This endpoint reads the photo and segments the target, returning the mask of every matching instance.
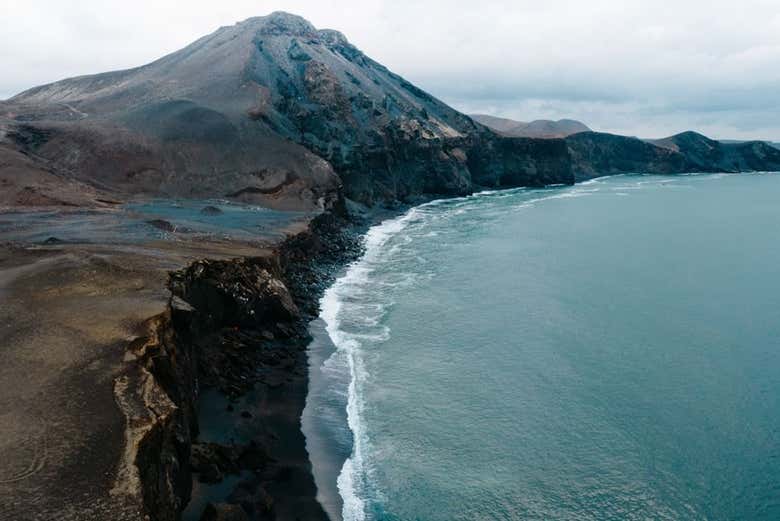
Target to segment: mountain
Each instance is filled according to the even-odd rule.
[[[591,129],[579,121],[568,119],[562,119],[557,121],[547,120],[535,120],[531,122],[522,122],[510,119],[480,114],[472,114],[471,118],[503,135],[517,137],[550,138],[561,138],[581,132],[587,132]]]
[[[136,197],[226,198],[281,209],[315,211],[338,205],[346,197],[368,205],[410,202],[434,195],[463,195],[481,189],[568,183],[593,176],[629,172],[677,173],[692,169],[706,171],[780,170],[776,149],[759,142],[727,146],[700,136],[683,134],[655,142],[592,132],[580,123],[572,121],[522,123],[476,116],[498,132],[459,112],[372,60],[334,30],[319,30],[299,16],[278,12],[218,29],[181,50],[137,68],[68,79],[34,88],[0,103],[0,206],[106,205]],[[565,139],[518,137],[514,134],[566,135]]]
[[[726,143],[710,139],[696,132],[689,131],[662,139],[650,141],[654,145],[682,154],[688,162],[687,166],[691,171],[718,172],[736,172],[766,170],[776,171],[780,170],[780,151],[766,142],[757,141]]]
[[[222,28],[175,53],[138,68],[67,79],[28,90],[0,104],[0,150],[24,154],[25,162],[14,160],[16,170],[33,167],[49,172],[58,182],[83,184],[107,197],[120,198],[141,195],[184,197],[225,197],[279,208],[311,210],[333,205],[342,187],[347,196],[367,204],[413,199],[421,194],[464,194],[478,188],[574,182],[565,143],[502,137],[478,124],[363,54],[338,31],[319,30],[299,16],[278,12]],[[3,173],[0,181],[19,192],[22,188]],[[40,198],[57,196],[40,186]]]

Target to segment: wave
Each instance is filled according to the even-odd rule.
[[[624,196],[630,187],[623,183],[614,185],[602,177],[582,184],[563,188],[521,188],[485,191],[462,197],[434,200],[412,208],[402,215],[385,221],[369,229],[364,238],[365,253],[362,257],[348,266],[344,274],[325,292],[320,301],[320,317],[337,351],[324,363],[330,371],[347,377],[346,402],[347,425],[352,435],[352,452],[344,462],[337,479],[337,487],[343,501],[342,516],[344,521],[368,521],[372,510],[371,499],[382,492],[372,489],[373,482],[370,458],[371,439],[365,423],[366,404],[364,392],[369,376],[366,365],[366,348],[389,340],[392,331],[381,323],[392,303],[392,292],[413,283],[426,275],[423,268],[428,261],[414,252],[414,246],[408,245],[416,239],[429,240],[433,237],[445,240],[453,218],[458,226],[472,222],[461,215],[478,208],[490,215],[529,207],[545,201],[611,193]],[[399,265],[413,262],[414,269],[401,270]]]
[[[320,302],[321,310],[320,316],[326,324],[326,330],[337,349],[334,355],[344,361],[350,376],[350,381],[347,392],[347,422],[353,438],[352,452],[343,465],[337,480],[338,489],[343,501],[342,517],[346,521],[365,521],[367,503],[363,497],[368,487],[365,456],[368,437],[362,419],[364,407],[360,387],[368,376],[363,364],[361,349],[366,342],[381,342],[389,338],[390,332],[388,328],[379,324],[387,306],[374,302],[356,302],[356,295],[361,295],[371,283],[371,275],[376,265],[384,255],[392,254],[394,249],[383,249],[390,238],[398,234],[412,222],[423,217],[418,207],[397,218],[391,219],[371,228],[365,236],[365,252],[362,258],[349,266],[344,276],[338,279],[324,294]]]

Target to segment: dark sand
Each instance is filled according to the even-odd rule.
[[[144,320],[163,311],[167,302],[165,263],[128,252],[93,251],[77,248],[5,249],[0,249],[0,378],[3,391],[0,396],[0,514],[2,520],[54,519],[69,520],[98,519],[141,519],[141,497],[116,484],[125,442],[125,420],[114,400],[114,380],[124,372],[125,347],[137,335]]]
[[[310,323],[309,331],[312,337],[308,350],[309,376],[309,385],[310,391],[302,419],[302,428],[306,438],[306,445],[312,465],[313,474],[317,488],[317,498],[332,521],[341,521],[342,517],[343,500],[338,489],[337,480],[345,461],[350,455],[352,449],[351,436],[347,423],[346,406],[346,397],[342,409],[337,408],[335,419],[329,416],[333,411],[329,404],[323,403],[329,390],[327,387],[333,383],[322,374],[323,363],[337,350],[325,329],[325,323],[319,318]]]

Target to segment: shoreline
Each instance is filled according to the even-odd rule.
[[[212,304],[212,295],[198,303],[198,291],[192,292],[199,275],[192,279],[193,267],[187,268],[183,287],[172,284],[174,293],[200,310],[197,322],[208,319],[211,338],[196,349],[213,371],[202,376],[204,392],[200,396],[197,411],[200,434],[192,444],[195,493],[192,503],[184,512],[185,521],[202,519],[196,509],[207,503],[214,503],[219,512],[229,513],[231,505],[238,505],[254,519],[272,515],[276,520],[311,519],[330,520],[317,498],[317,489],[302,424],[309,386],[309,364],[307,351],[311,341],[307,326],[318,314],[320,296],[345,265],[359,256],[361,225],[332,214],[323,214],[304,231],[289,238],[271,256],[270,276],[284,284],[296,309],[281,322],[273,294],[258,298],[261,321],[253,319],[225,329],[224,317],[215,319],[211,310],[201,309]],[[231,266],[217,267],[208,276],[220,279],[220,286],[232,286]],[[222,358],[226,345],[231,347],[228,361]],[[216,353],[209,343],[221,344]],[[231,480],[228,485],[221,478]]]
[[[494,351],[496,356],[486,364],[474,364],[473,373],[468,372],[473,357],[474,339],[480,338],[468,336],[468,318],[473,316],[473,306],[466,306],[464,312],[452,323],[460,328],[448,339],[441,341],[442,330],[447,331],[446,323],[440,330],[429,331],[427,326],[441,316],[442,307],[446,313],[459,306],[450,302],[464,302],[470,291],[480,287],[479,297],[492,302],[492,287],[500,287],[505,294],[494,300],[505,313],[497,318],[487,318],[494,321],[486,323],[487,332],[510,319],[515,308],[505,303],[513,303],[519,287],[528,287],[532,295],[541,295],[545,297],[525,299],[529,310],[540,309],[540,315],[528,314],[521,327],[535,333],[538,330],[551,345],[567,345],[561,341],[561,336],[544,321],[548,317],[576,317],[582,301],[587,302],[593,288],[588,281],[580,287],[579,300],[565,301],[561,299],[559,289],[561,283],[571,282],[572,278],[576,278],[578,260],[559,266],[555,264],[559,245],[549,246],[556,237],[566,238],[566,247],[560,251],[576,252],[583,245],[575,237],[578,230],[568,225],[571,219],[591,212],[594,217],[589,234],[583,244],[599,243],[611,234],[624,234],[627,229],[633,232],[630,236],[638,243],[638,248],[629,251],[638,252],[635,260],[621,264],[621,257],[609,254],[609,259],[589,253],[587,259],[605,260],[606,262],[583,262],[582,265],[597,265],[600,277],[609,280],[610,273],[641,273],[647,266],[642,258],[641,239],[644,237],[640,232],[644,221],[639,218],[645,214],[653,231],[648,236],[666,239],[666,230],[660,224],[668,223],[668,218],[656,216],[653,211],[666,201],[677,205],[693,218],[686,221],[675,219],[676,222],[687,222],[685,229],[689,236],[691,231],[699,229],[700,221],[695,218],[710,215],[706,210],[728,203],[735,195],[754,193],[760,195],[752,198],[761,213],[750,214],[755,222],[772,222],[776,218],[776,213],[771,211],[771,191],[762,188],[777,187],[776,179],[773,181],[769,175],[734,176],[734,175],[707,174],[698,177],[632,176],[605,180],[597,186],[573,187],[544,193],[545,200],[533,203],[533,210],[521,210],[511,217],[514,226],[503,226],[504,212],[531,198],[539,200],[539,193],[519,194],[519,196],[506,199],[504,204],[499,198],[494,198],[494,204],[483,208],[481,199],[472,205],[466,205],[466,211],[459,211],[462,207],[458,204],[443,208],[461,216],[457,220],[437,219],[432,215],[430,220],[439,224],[432,228],[426,224],[426,220],[420,219],[420,226],[416,230],[409,230],[409,248],[398,247],[401,252],[397,256],[379,256],[392,268],[387,270],[391,274],[384,277],[381,266],[373,266],[375,274],[368,277],[368,283],[362,287],[370,290],[362,300],[366,304],[384,302],[385,283],[401,278],[399,275],[417,271],[408,267],[428,265],[449,257],[448,253],[455,252],[454,258],[460,260],[461,269],[452,270],[445,268],[446,276],[432,280],[417,292],[406,293],[404,289],[387,296],[386,299],[405,304],[399,305],[393,319],[381,323],[393,329],[393,337],[396,337],[396,332],[406,332],[387,345],[379,347],[379,343],[373,343],[372,354],[366,354],[366,369],[371,375],[363,399],[367,401],[365,417],[368,421],[366,427],[372,438],[375,450],[371,451],[375,459],[368,466],[376,472],[368,478],[375,477],[379,479],[371,479],[368,494],[361,494],[366,499],[378,498],[366,510],[369,513],[380,512],[379,517],[386,513],[404,518],[419,515],[424,518],[437,510],[425,510],[431,504],[426,501],[432,498],[436,502],[435,494],[416,494],[416,489],[410,488],[408,480],[402,478],[413,473],[422,478],[414,481],[427,490],[446,490],[451,493],[451,502],[446,502],[447,496],[441,502],[438,512],[444,511],[450,514],[473,508],[496,506],[489,501],[494,490],[481,481],[475,490],[482,494],[474,500],[468,495],[468,500],[461,503],[458,496],[462,492],[455,488],[447,489],[451,483],[470,483],[470,465],[459,460],[461,455],[479,454],[479,448],[487,448],[485,456],[501,455],[504,430],[512,432],[512,418],[527,417],[532,415],[508,414],[504,417],[500,400],[495,402],[494,396],[503,396],[507,389],[517,391],[519,398],[511,400],[511,404],[521,403],[526,387],[507,387],[507,383],[512,384],[513,371],[517,368],[506,365],[513,370],[507,371],[503,378],[496,377],[495,386],[490,389],[491,404],[498,403],[495,409],[488,409],[489,415],[482,415],[479,401],[473,401],[471,386],[461,387],[459,398],[452,397],[452,402],[446,403],[451,394],[449,391],[454,381],[457,386],[458,379],[452,376],[460,374],[474,375],[477,380],[481,372],[494,370],[507,352],[504,345],[512,347],[516,336],[512,332],[504,333],[500,340],[496,340],[497,347]],[[407,418],[403,413],[399,418],[399,412],[415,411],[418,403],[428,405],[425,411],[444,411],[458,422],[452,424],[466,427],[462,431],[470,434],[468,447],[474,450],[463,450],[454,456],[450,452],[446,456],[448,466],[438,466],[439,451],[431,451],[431,447],[447,451],[451,441],[455,447],[459,441],[446,438],[449,432],[460,432],[457,428],[444,431],[441,425],[451,426],[443,421],[433,421],[421,414],[422,422],[404,422],[402,425],[395,425],[401,421],[400,418]],[[421,375],[426,375],[425,371],[417,374],[414,360],[440,362],[441,360],[449,361],[449,346],[459,345],[459,370],[442,370],[432,363],[424,368],[435,367],[440,370],[443,377],[437,386],[431,386],[432,394],[437,393],[443,399],[444,405],[457,404],[451,411],[440,402],[428,399],[430,396],[407,391],[416,388],[419,382],[427,382]],[[507,267],[507,270],[513,268],[518,251],[528,248],[533,255],[527,265],[533,267],[554,268],[552,275],[538,293],[533,283],[535,275],[519,274],[517,286],[504,287],[500,276],[505,270],[496,268],[496,264]],[[481,278],[479,272],[473,272],[474,260],[479,258],[480,249],[475,250],[475,244],[499,244],[502,249],[506,243],[514,247],[501,252],[504,258],[484,268],[497,275],[490,285],[480,286]],[[515,468],[522,468],[523,451],[518,454],[513,450],[512,457],[519,456],[518,461],[509,457],[505,460],[511,462],[505,468],[500,457],[493,461],[489,458],[475,458],[470,461],[485,475],[495,468],[496,476],[510,477]],[[348,312],[342,315],[343,321],[350,326],[343,329],[365,336],[369,331],[362,327],[363,319],[374,316],[365,314],[365,307],[359,305],[361,302],[360,287],[355,288]],[[530,505],[542,479],[531,480],[508,487],[506,497],[516,499],[507,505]],[[544,466],[550,453],[555,454],[555,450],[538,450],[539,459],[533,463],[541,470],[536,476],[557,478],[550,488],[560,486],[562,491],[571,486],[564,479],[559,479],[556,469]],[[538,368],[549,364],[549,348],[542,352],[542,357],[532,348],[517,359],[522,362],[533,362],[526,364],[530,366],[529,375],[545,374],[538,372]],[[593,463],[600,466],[602,462],[611,461],[610,456],[616,456],[614,461],[631,469],[620,456],[627,451],[615,452],[612,444],[601,444],[597,440],[585,454],[590,454],[596,449],[605,451]],[[581,446],[575,442],[586,438],[582,434],[594,429],[579,417],[570,429],[576,436],[566,434],[562,438],[568,441],[567,447],[575,447],[575,451]],[[480,428],[475,418],[497,418],[495,423],[491,422],[497,435],[493,438],[493,443],[484,445],[479,444],[485,430]],[[657,273],[663,287],[666,276],[679,265],[680,257],[685,258],[676,254],[661,259],[661,268]],[[587,319],[579,322],[582,331],[588,331],[587,326],[594,323],[592,319],[607,316],[604,313],[612,302],[606,300],[602,303],[604,308],[591,311]],[[635,327],[624,328],[627,338],[637,338],[637,354],[641,357],[650,353],[642,342],[647,337],[641,334],[637,336]],[[537,425],[536,439],[541,441],[540,447],[548,449],[554,445],[545,446],[544,440],[558,439],[550,436],[549,425],[542,420]],[[743,227],[741,219],[747,218],[738,210],[730,215],[728,228],[732,233]],[[455,287],[458,280],[464,283],[459,288],[458,298],[446,302],[441,295],[447,296],[447,291],[441,291],[441,287]],[[440,249],[432,245],[427,237],[435,235],[426,232],[435,232],[441,242],[452,245],[452,248]],[[592,354],[602,355],[606,363],[598,366],[614,369],[617,375],[622,368],[609,365],[610,353],[596,350]],[[616,425],[616,431],[604,439],[620,443],[624,421]],[[426,312],[418,322],[415,317],[430,302],[445,302],[441,308],[433,307],[429,313]],[[714,219],[705,222],[704,231],[718,232],[722,221]],[[622,480],[616,486],[614,482],[604,481],[605,488],[614,485],[618,495],[615,504],[626,498],[618,494],[624,489]],[[622,295],[626,300],[633,300],[634,293],[621,293],[624,289],[620,282],[613,284],[616,295]],[[646,302],[642,300],[629,302],[636,305],[637,309],[632,309],[632,316],[644,317],[641,314]],[[403,232],[387,245],[385,250],[404,243],[407,233]],[[714,273],[723,276],[723,264],[710,264],[707,258],[700,264],[705,267],[718,267]],[[565,358],[562,365],[561,384],[558,386],[564,388],[569,376],[565,371],[567,368],[565,364],[569,359]],[[460,403],[473,405],[473,409],[462,409],[471,412],[462,416],[466,419],[466,422],[460,419]],[[541,234],[542,242],[533,243],[543,224],[550,223],[550,229]],[[473,229],[463,223],[478,222],[494,232],[490,236],[482,226]],[[582,197],[562,198],[556,196],[562,192],[579,192]],[[664,449],[663,444],[669,440],[667,428],[662,434],[664,437],[658,437],[659,442],[658,449]],[[723,249],[725,255],[720,258],[730,259],[731,254],[738,255],[738,252],[727,246]],[[610,512],[609,507],[602,504],[592,504],[593,511]],[[652,352],[662,351],[666,336],[657,337],[658,344]],[[743,430],[746,449],[755,450],[749,443],[751,432]],[[552,313],[562,301],[568,306],[564,308],[566,312],[559,315]],[[545,410],[546,398],[539,400],[534,406],[538,412]],[[633,345],[626,341],[625,343],[615,342],[614,351],[622,353],[625,345]],[[572,340],[571,353],[580,353],[582,344]],[[750,324],[752,309],[742,315],[744,319],[741,324]],[[708,234],[713,244],[722,244],[717,233]],[[725,489],[725,502],[717,502],[721,507],[728,506],[730,491]],[[564,455],[558,461],[564,464],[556,466],[566,470],[565,464],[571,459]],[[760,502],[752,502],[752,497],[744,504],[748,507],[761,507]],[[647,393],[639,393],[631,398],[638,404]],[[631,408],[616,411],[631,418]],[[401,450],[395,450],[399,445],[407,449],[404,460],[401,458]],[[479,462],[493,462],[495,466],[479,467]],[[660,381],[664,382],[663,363],[659,367]],[[745,275],[749,276],[750,270],[740,271],[743,274],[736,281],[742,281]],[[421,346],[429,346],[431,356],[427,357]],[[636,369],[641,372],[644,365],[639,357]],[[402,259],[423,259],[408,265]],[[695,369],[699,360],[693,357],[690,369]],[[599,370],[590,375],[599,384]],[[732,489],[742,491],[738,481],[732,484]],[[555,511],[555,499],[547,500],[553,509],[546,512]],[[765,451],[756,449],[754,452],[757,456],[765,456]],[[638,474],[622,471],[621,478]],[[658,293],[659,303],[664,301],[665,292]],[[644,361],[660,361],[651,354]],[[520,243],[510,243],[516,235],[522,240]],[[534,262],[538,257],[545,260],[551,259],[548,263]],[[694,442],[687,446],[696,448],[695,437],[688,440]],[[685,321],[679,322],[681,332],[686,326]],[[700,345],[708,349],[705,336]],[[741,266],[749,268],[756,265],[748,262]],[[538,379],[543,384],[549,385],[549,379]],[[578,493],[588,491],[584,487],[575,489]],[[633,287],[634,291],[643,291],[641,285]],[[575,412],[588,411],[587,407],[580,407]],[[731,354],[728,347],[724,346],[724,354]],[[729,375],[728,357],[724,366]],[[656,482],[663,484],[674,483],[672,480]],[[564,215],[566,218],[555,220],[556,215]],[[647,479],[648,487],[657,484]],[[624,276],[614,280],[632,280]],[[656,325],[649,326],[652,332],[657,330]],[[734,337],[738,343],[741,340],[735,332]],[[503,483],[512,483],[511,479],[504,479]],[[443,434],[448,441],[442,445]],[[616,251],[620,251],[620,243],[618,240]],[[574,392],[572,396],[581,396],[580,392]],[[571,387],[579,391],[583,386]],[[545,396],[558,396],[555,394],[545,393]],[[445,467],[453,473],[441,471]],[[447,509],[447,503],[453,505],[452,509]],[[455,230],[451,236],[446,230]],[[764,405],[756,395],[757,403]],[[616,223],[613,219],[621,219],[622,222]],[[377,398],[375,407],[370,404]],[[333,336],[340,343],[339,335]],[[419,444],[418,439],[428,440]],[[742,191],[742,188],[750,188],[750,191]],[[742,218],[734,222],[734,216]],[[704,513],[708,502],[704,501]],[[690,204],[694,210],[687,211]],[[556,390],[556,385],[547,389]],[[762,421],[756,421],[756,424],[763,425]],[[529,410],[524,406],[518,410]],[[518,446],[516,442],[507,446]],[[657,454],[669,455],[662,451]],[[713,410],[717,412],[717,402]],[[370,352],[367,346],[364,353]],[[392,391],[403,390],[397,394]],[[716,455],[713,460],[720,461]],[[479,242],[472,243],[471,238]],[[537,316],[541,316],[542,320],[537,320]],[[670,351],[674,358],[674,349]],[[741,375],[735,375],[737,381]],[[671,472],[668,475],[679,476]],[[601,334],[596,327],[596,334]],[[497,218],[501,223],[496,225]],[[476,349],[480,352],[479,343]],[[566,415],[561,417],[567,421]],[[415,458],[425,455],[419,460]],[[473,213],[467,210],[473,208]],[[683,379],[686,373],[681,373]],[[687,289],[679,290],[684,293]],[[762,488],[771,491],[771,488]]]
[[[314,519],[328,519],[327,514],[338,513],[341,498],[333,482],[321,496],[312,462],[323,464],[315,446],[309,451],[303,425],[311,381],[309,347],[312,341],[312,320],[317,320],[321,295],[343,274],[346,266],[363,255],[362,238],[370,227],[408,212],[412,204],[394,208],[353,212],[349,219],[346,212],[323,214],[308,225],[298,229],[273,251],[240,244],[170,244],[152,243],[139,247],[68,244],[51,246],[31,245],[15,250],[9,245],[6,265],[0,265],[9,282],[16,280],[16,267],[34,265],[24,260],[60,256],[69,263],[77,260],[67,291],[76,291],[77,298],[94,298],[83,290],[88,268],[103,273],[100,289],[112,302],[117,298],[116,287],[125,287],[131,298],[149,298],[155,313],[138,316],[138,323],[132,325],[134,342],[112,344],[112,359],[124,357],[122,362],[112,361],[111,379],[120,373],[146,385],[153,381],[155,396],[172,398],[181,412],[165,417],[143,417],[151,430],[143,432],[144,439],[130,437],[125,445],[138,453],[128,453],[133,459],[119,461],[119,471],[135,468],[144,488],[144,503],[153,520],[174,520],[181,501],[187,501],[193,480],[189,477],[189,451],[193,452],[193,468],[200,474],[214,471],[227,480],[221,491],[210,499],[277,509],[278,519],[295,519],[289,505],[308,504]],[[236,281],[263,311],[279,312],[280,295],[266,290],[277,281],[283,282],[297,310],[293,315],[237,324],[239,329],[222,315],[242,294],[222,291]],[[255,436],[248,435],[225,451],[210,443],[216,430],[229,431],[239,425],[247,435],[247,427],[256,422]],[[38,276],[38,284],[46,282],[46,291],[63,295],[58,279],[44,280]],[[186,412],[198,395],[203,399],[195,414],[204,414],[201,421]],[[129,490],[136,486],[118,475],[109,488],[119,484]],[[226,396],[214,398],[202,389],[222,387]],[[259,385],[252,401],[238,396],[248,392],[252,382]],[[37,296],[33,287],[17,285],[23,297]],[[195,483],[196,496],[214,485]],[[248,319],[251,308],[229,308]],[[219,373],[196,374],[203,367],[219,368]],[[192,342],[202,332],[211,346]],[[456,198],[426,198],[416,205]],[[189,436],[200,431],[202,438],[189,445]],[[212,295],[208,281],[215,281],[220,292]],[[117,414],[126,413],[127,424],[137,419],[118,407]],[[159,263],[154,274],[149,269],[149,258]],[[127,258],[135,259],[132,273],[126,265]],[[182,388],[170,385],[174,379],[181,379]],[[117,309],[111,309],[113,318],[121,318]],[[146,488],[151,483],[160,488],[150,492]],[[164,289],[168,271],[175,270]],[[52,308],[60,314],[72,308]],[[215,441],[230,445],[227,437]],[[145,282],[132,282],[127,274]],[[122,330],[130,325],[124,318]],[[331,463],[330,475],[338,464]],[[209,297],[198,304],[197,297]],[[199,513],[186,519],[200,519]],[[194,275],[202,268],[206,274]]]
[[[306,446],[312,466],[312,471],[317,489],[317,499],[323,507],[331,521],[342,521],[343,500],[338,487],[338,479],[345,461],[349,458],[352,448],[352,434],[347,425],[346,402],[342,402],[339,392],[331,387],[332,381],[323,370],[323,364],[338,351],[327,333],[325,324],[320,317],[310,322],[309,329],[312,339],[307,350],[309,371],[309,390],[301,421],[301,426],[306,439]]]
[[[4,382],[16,382],[12,367],[31,363],[30,355],[48,361],[26,377],[34,387],[18,381],[4,401],[11,407],[3,412],[9,423],[0,429],[0,453],[8,456],[0,467],[0,494],[10,501],[7,514],[21,520],[45,512],[63,519],[81,518],[174,521],[191,494],[192,468],[216,458],[233,503],[264,508],[251,517],[328,519],[317,501],[310,464],[300,424],[308,387],[306,326],[316,309],[319,288],[325,289],[332,275],[359,252],[351,230],[359,226],[327,213],[294,230],[274,251],[239,242],[218,244],[161,241],[141,245],[3,243],[0,257]],[[248,436],[230,443],[226,451],[195,437],[238,424]],[[211,424],[207,416],[198,421],[198,398],[210,399],[224,414],[233,409],[228,426]],[[76,487],[72,479],[79,467],[93,463],[97,470],[82,481],[83,490],[65,493]],[[33,425],[26,419],[32,405],[33,414],[53,423],[41,435],[28,431]],[[81,413],[90,413],[92,421],[67,435],[62,429],[76,428]],[[256,386],[253,404],[240,396]],[[44,392],[54,379],[62,392]],[[65,370],[48,373],[53,364],[64,364]],[[40,499],[25,507],[24,496]],[[195,275],[204,268],[211,279]],[[243,296],[251,299],[251,305],[242,307]],[[235,326],[230,315],[243,315]],[[36,448],[46,439],[43,453]]]
[[[344,287],[349,288],[362,278],[363,271],[374,262],[382,247],[389,238],[403,230],[416,208],[453,198],[431,198],[414,205],[405,206],[394,212],[375,215],[371,225],[363,235],[363,254],[345,268],[323,295],[319,318],[310,324],[310,332],[315,339],[310,350],[310,367],[319,362],[318,371],[309,377],[321,395],[308,397],[304,426],[307,436],[314,434],[311,457],[315,480],[325,488],[318,493],[318,499],[332,510],[337,509],[339,515],[331,517],[331,521],[342,521],[345,515],[349,520],[360,514],[365,505],[355,489],[355,473],[363,469],[362,449],[364,444],[360,418],[362,406],[357,396],[356,375],[361,363],[354,342],[359,343],[341,329],[339,311],[345,298]],[[327,372],[322,370],[327,364]]]
[[[278,511],[277,519],[294,519],[290,505],[308,504],[314,519],[327,519],[324,506],[318,504],[312,461],[301,426],[309,388],[309,322],[319,316],[320,297],[349,264],[363,255],[363,235],[374,225],[400,216],[414,206],[451,198],[428,196],[414,204],[381,209],[353,209],[348,215],[344,208],[326,213],[298,229],[272,251],[235,243],[210,244],[152,243],[140,247],[67,244],[44,247],[32,245],[32,251],[64,252],[85,250],[103,270],[101,257],[112,254],[118,261],[134,254],[143,265],[144,254],[165,266],[159,281],[130,289],[159,295],[159,313],[141,316],[131,346],[118,345],[119,353],[126,353],[120,369],[128,378],[115,390],[118,415],[124,413],[126,440],[117,472],[129,472],[130,483],[120,474],[115,479],[124,489],[143,496],[144,510],[159,520],[175,520],[182,505],[189,500],[193,482],[208,473],[207,481],[235,480],[235,488],[208,496],[210,502],[240,504],[252,508]],[[244,438],[246,443],[221,445],[205,437],[216,423],[227,432],[235,424],[248,425],[256,420],[258,436]],[[227,396],[199,420],[195,400],[207,388],[221,389]],[[297,310],[287,316],[265,318],[265,312],[279,312],[280,295],[270,290],[281,282]],[[257,409],[246,408],[239,398],[255,384],[260,388]],[[328,510],[337,513],[341,496],[335,497],[331,481]],[[123,283],[122,270],[112,269],[112,286]],[[198,497],[212,484],[194,486]],[[228,315],[237,314],[243,317],[234,325]],[[263,320],[249,319],[256,308]],[[241,303],[248,295],[254,308]],[[148,411],[167,411],[161,417]],[[292,444],[279,443],[280,438],[292,440]],[[200,519],[199,514],[191,513],[189,519]]]
[[[270,455],[298,466],[299,473],[292,483],[284,476],[282,486],[268,488],[292,501],[304,500],[306,504],[316,503],[325,518],[333,521],[342,518],[338,509],[344,505],[333,476],[337,477],[343,463],[349,456],[351,451],[329,460],[330,470],[323,472],[313,470],[313,460],[322,465],[322,453],[314,454],[316,447],[310,451],[303,423],[311,384],[311,357],[309,352],[312,342],[332,342],[326,331],[321,331],[325,338],[312,333],[312,323],[320,319],[320,300],[323,294],[339,278],[344,275],[349,264],[362,258],[365,253],[365,236],[370,229],[388,220],[400,218],[414,207],[441,201],[449,201],[460,197],[431,197],[422,198],[415,205],[403,205],[390,209],[377,209],[349,214],[349,218],[328,213],[319,216],[326,223],[324,227],[312,222],[308,228],[290,237],[270,256],[278,260],[280,271],[278,275],[285,283],[300,312],[296,318],[292,344],[288,347],[295,352],[294,361],[284,370],[296,372],[297,388],[292,399],[285,393],[259,393],[264,397],[253,401],[262,405],[261,409],[248,410],[252,418],[262,417],[262,408],[276,407],[284,414],[271,414],[265,418],[272,423],[281,421],[278,425],[289,434],[297,448],[291,452]],[[244,490],[243,495],[229,494],[225,499],[247,505],[246,483],[257,483],[256,477],[237,484],[237,491]],[[296,519],[292,511],[277,512],[277,519]],[[289,496],[285,490],[291,486],[304,494]],[[330,481],[322,491],[316,485],[317,479]],[[243,410],[236,401],[232,405],[235,417]],[[467,198],[497,191],[492,190],[461,196]],[[530,189],[535,187],[512,187],[505,190]],[[272,388],[280,384],[271,375]],[[336,348],[331,344],[322,355]],[[220,427],[229,422],[215,421]],[[324,439],[325,447],[334,448]],[[313,327],[324,328],[323,323]]]

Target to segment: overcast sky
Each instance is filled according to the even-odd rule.
[[[754,138],[780,141],[780,0],[582,0],[366,0],[344,1],[147,0],[0,0],[0,100],[36,85],[70,76],[140,65],[178,49],[205,34],[248,17],[283,10],[302,15],[321,28],[339,29],[368,55],[464,112],[479,112],[525,120],[568,117],[581,120],[595,129],[645,137],[659,137],[694,128],[716,138]]]

